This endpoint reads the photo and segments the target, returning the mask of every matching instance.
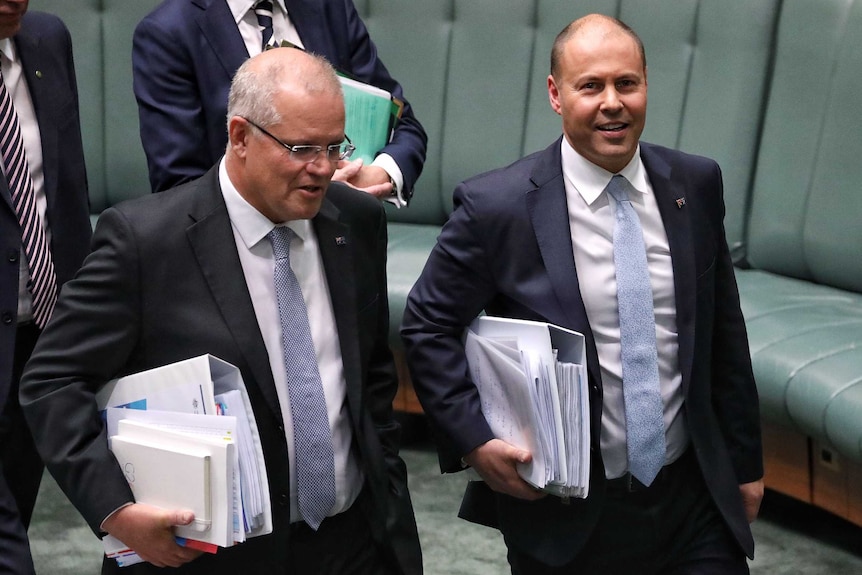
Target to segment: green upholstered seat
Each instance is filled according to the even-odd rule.
[[[862,51],[862,1],[784,0],[776,42],[774,71],[761,140],[748,225],[748,261],[757,269],[738,273],[738,278],[764,417],[831,445],[847,457],[862,461],[859,444],[862,416],[856,388],[862,376],[862,170],[862,136],[856,112],[862,104]]]

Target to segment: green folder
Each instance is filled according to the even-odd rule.
[[[366,165],[371,163],[377,154],[390,140],[392,131],[403,109],[403,103],[393,97],[389,92],[339,74],[343,89],[346,113],[345,132],[352,142],[356,149],[351,159],[362,158]]]

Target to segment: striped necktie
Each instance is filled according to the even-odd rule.
[[[645,485],[650,485],[664,464],[666,448],[662,398],[660,393],[653,299],[641,224],[628,196],[629,182],[622,176],[615,174],[605,189],[616,201],[615,222],[613,234],[613,247],[618,296],[623,387],[629,472]]]
[[[21,231],[23,250],[27,259],[30,275],[28,286],[33,298],[33,319],[39,328],[44,327],[51,315],[57,298],[58,288],[52,255],[47,240],[47,235],[37,211],[34,186],[30,173],[22,138],[18,116],[0,71],[0,150],[4,172]]]
[[[308,312],[298,280],[290,265],[290,242],[296,235],[289,227],[277,226],[269,234],[275,260],[274,281],[281,326],[283,354],[291,412],[293,420],[295,467],[299,509],[304,521],[316,531],[336,503],[334,453],[324,394],[308,319]]]
[[[257,18],[262,37],[262,52],[270,48],[279,46],[273,35],[273,4],[272,0],[258,0],[254,6],[254,11]]]

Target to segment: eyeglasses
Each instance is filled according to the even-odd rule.
[[[326,158],[331,162],[336,162],[340,160],[348,160],[356,148],[345,134],[346,143],[334,144],[324,147],[316,145],[291,145],[284,142],[256,123],[247,118],[240,116],[247,122],[277,143],[289,151],[289,155],[290,159],[298,162],[309,163],[315,162],[320,152],[325,151]]]

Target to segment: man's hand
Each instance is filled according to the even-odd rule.
[[[339,167],[333,175],[332,180],[344,182],[353,187],[375,196],[381,200],[391,195],[392,187],[388,173],[378,166],[364,166],[362,158],[351,161],[339,161]]]
[[[193,512],[176,510],[169,511],[143,504],[136,503],[120,509],[106,519],[103,524],[104,530],[124,543],[144,560],[158,567],[178,567],[197,558],[203,552],[179,546],[174,539],[173,526],[190,524],[194,519]]]
[[[476,470],[485,482],[495,491],[526,500],[538,500],[547,494],[538,491],[519,476],[516,467],[517,463],[529,463],[532,458],[530,453],[498,439],[493,439],[476,448],[464,457],[465,462]]]
[[[753,522],[757,517],[762,499],[764,494],[764,484],[762,480],[752,482],[739,485],[746,515],[749,523]]]

